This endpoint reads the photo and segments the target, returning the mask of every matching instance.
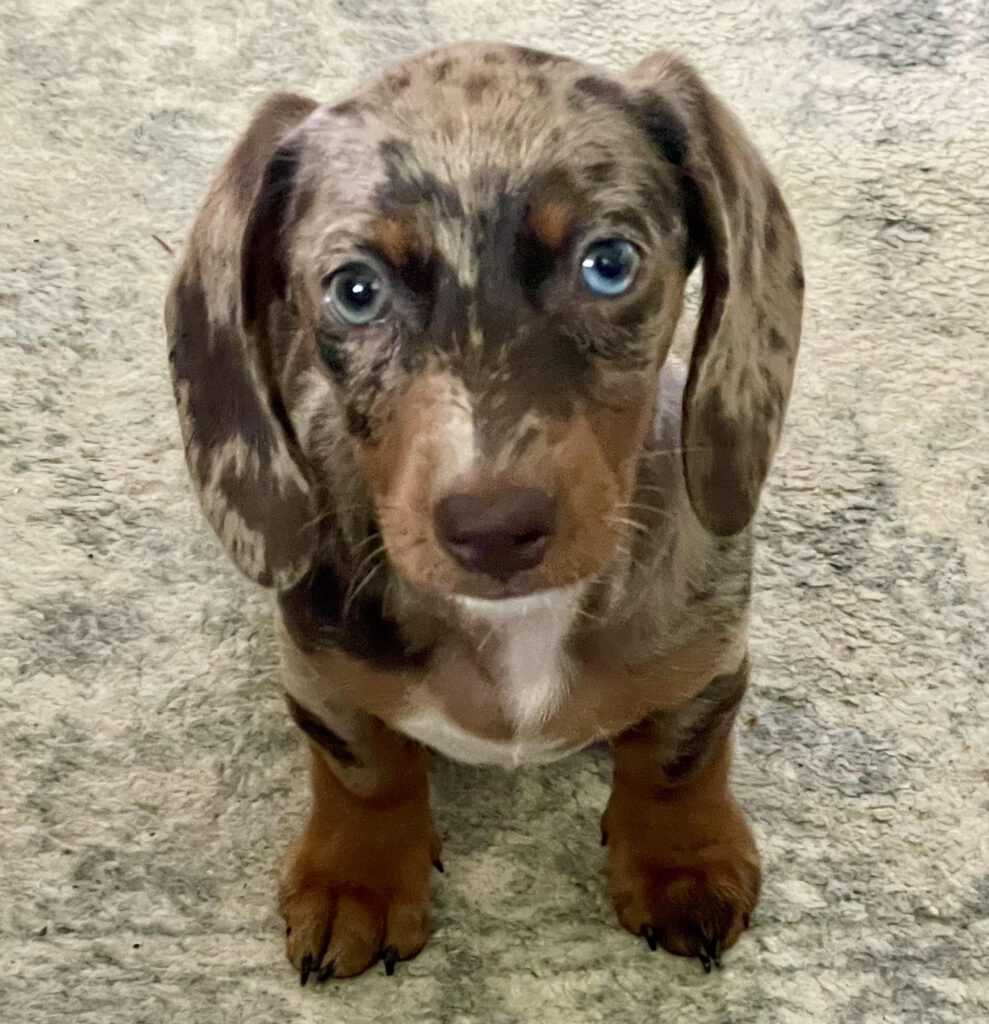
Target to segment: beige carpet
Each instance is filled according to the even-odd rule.
[[[0,1021],[7,1022],[609,1022],[760,1024],[909,1022],[964,1024],[989,1020],[989,732],[988,723],[989,487],[989,10],[983,0],[588,1],[580,0],[253,2],[249,0],[5,0],[0,11],[0,538]],[[166,375],[160,310],[172,259],[161,245],[180,246],[215,165],[264,93],[288,87],[329,100],[391,58],[462,37],[500,38],[563,51],[617,68],[662,45],[690,55],[737,109],[776,169],[803,232],[808,286],[807,334],[787,436],[761,516],[753,647],[754,685],[740,727],[737,787],[761,838],[768,878],[756,925],[711,977],[693,963],[654,953],[617,926],[603,892],[597,820],[607,794],[607,763],[591,754],[513,774],[442,765],[435,780],[447,871],[435,884],[436,934],[424,954],[396,972],[302,990],[283,957],[272,866],[305,809],[304,753],[278,698],[263,601],[223,558],[189,494]]]

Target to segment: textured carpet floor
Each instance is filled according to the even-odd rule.
[[[255,2],[180,0],[5,0],[0,18],[0,162],[0,1021],[7,1022],[455,1021],[472,1022],[972,1022],[989,1020],[989,738],[986,698],[989,585],[989,374],[984,331],[989,310],[989,16],[984,0],[634,1],[609,5],[578,0]],[[619,68],[659,45],[689,54],[737,109],[777,171],[803,233],[808,285],[807,331],[787,435],[762,512],[753,636],[754,684],[738,735],[737,789],[762,841],[767,881],[757,923],[717,976],[648,949],[618,928],[603,893],[597,819],[607,795],[607,763],[593,755],[513,774],[440,765],[435,793],[448,873],[435,882],[436,934],[424,954],[396,972],[302,991],[284,960],[272,866],[305,810],[304,751],[279,702],[263,599],[234,572],[201,522],[186,482],[165,368],[160,309],[172,259],[152,236],[179,246],[215,165],[264,93],[286,86],[327,99],[390,59],[461,37],[500,38],[553,48]]]

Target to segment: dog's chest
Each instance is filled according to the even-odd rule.
[[[416,698],[414,709],[397,723],[402,731],[452,758],[469,763],[499,764],[508,767],[560,758],[583,744],[549,736],[547,727],[569,696],[572,669],[564,646],[577,606],[576,595],[563,594],[551,600],[521,604],[518,609],[508,608],[491,618],[469,606],[470,639],[452,641],[437,651],[428,680]]]

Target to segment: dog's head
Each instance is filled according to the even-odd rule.
[[[703,260],[703,298],[684,405],[683,458],[692,508],[707,529],[722,536],[744,530],[754,511],[783,420],[799,336],[802,282],[796,237],[779,192],[731,117],[685,64],[661,55],[622,78],[610,78],[571,61],[519,48],[471,45],[437,51],[400,66],[348,101],[328,108],[281,96],[263,109],[227,165],[204,210],[168,305],[173,369],[190,464],[209,517],[242,569],[255,579],[284,589],[306,572],[319,542],[319,521],[343,502],[338,491],[364,495],[392,564],[411,584],[435,592],[501,597],[572,584],[601,574],[626,538],[639,461],[654,415],[657,373],[669,350],[688,275]],[[361,478],[342,482],[341,465]]]

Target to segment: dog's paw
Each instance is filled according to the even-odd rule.
[[[428,908],[431,870],[438,864],[439,841],[430,827],[401,834],[380,821],[350,822],[333,836],[314,836],[311,829],[302,832],[280,865],[279,903],[286,925],[286,951],[304,986],[311,977],[319,982],[361,974],[380,960],[389,976],[394,972],[396,962],[413,957],[424,947],[432,927]]]
[[[620,921],[627,930],[644,938],[653,950],[661,946],[672,954],[698,958],[706,972],[721,965],[721,954],[732,946],[748,925],[759,896],[761,876],[758,855],[752,835],[739,809],[730,798],[695,814],[686,813],[683,806],[655,804],[635,811],[612,798],[602,824],[609,849],[609,890]]]

